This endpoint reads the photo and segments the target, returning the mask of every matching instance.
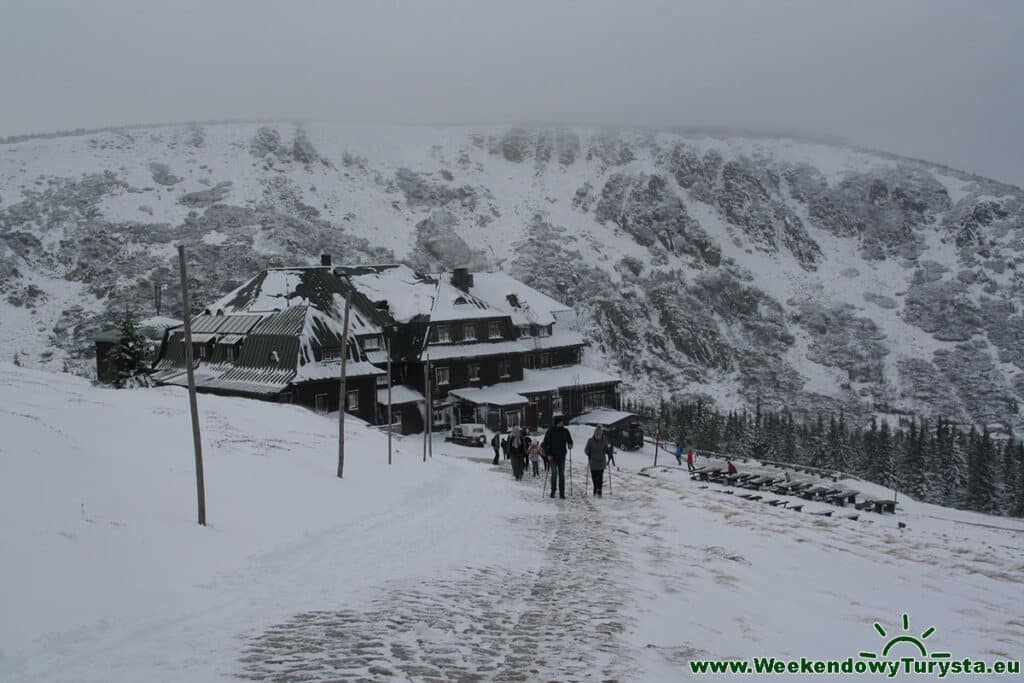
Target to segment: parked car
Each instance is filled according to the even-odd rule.
[[[467,446],[484,447],[487,443],[487,433],[483,424],[465,423],[453,427],[451,433],[445,440]]]
[[[638,423],[632,423],[627,427],[612,427],[607,430],[610,443],[615,447],[621,450],[636,450],[642,448],[644,441],[644,435],[643,431]]]

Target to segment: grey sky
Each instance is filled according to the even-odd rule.
[[[507,1],[470,0],[330,2],[258,2],[109,0],[0,0],[0,135],[119,124],[199,119],[280,117],[421,122],[505,121],[717,125],[835,135],[859,144],[936,161],[1024,186],[1024,4],[1021,0],[893,0]]]

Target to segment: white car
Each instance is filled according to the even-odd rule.
[[[487,442],[487,434],[484,425],[471,423],[465,423],[453,427],[450,436],[445,440],[464,445],[479,447],[484,447]]]

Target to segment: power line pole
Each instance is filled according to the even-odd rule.
[[[387,389],[388,401],[387,415],[388,429],[387,441],[388,451],[388,464],[392,465],[392,431],[393,427],[392,406],[392,364],[389,341],[385,340],[385,347],[387,355],[387,369],[388,385]]]
[[[424,440],[423,443],[423,461],[425,464],[427,457],[427,443],[429,436],[428,426],[432,417],[430,414],[430,395],[429,372],[429,362],[424,359],[424,386],[425,408]]]
[[[428,395],[428,414],[430,417],[428,424],[428,454],[431,459],[432,457],[432,441],[433,419],[433,391],[431,386]],[[429,355],[427,359],[428,369],[430,364]]]
[[[343,478],[344,462],[344,437],[346,398],[346,367],[348,344],[348,337],[352,290],[350,286],[346,299],[341,347],[340,385],[339,394],[339,437],[337,478]]]
[[[658,453],[661,439],[661,430],[663,411],[663,398],[659,397],[659,412],[656,433],[656,446],[654,458],[654,466],[657,466]]]
[[[178,249],[182,294],[184,333],[186,367],[188,384],[190,409],[194,445],[198,514],[198,525],[206,526],[205,491],[204,474],[201,437],[200,432],[193,361],[193,354],[187,274],[184,245],[179,245]]]

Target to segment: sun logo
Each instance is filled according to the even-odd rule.
[[[950,652],[935,652],[928,654],[924,641],[934,634],[935,628],[930,626],[920,636],[908,635],[896,635],[890,638],[884,627],[879,623],[875,621],[874,628],[881,638],[888,639],[880,654],[865,651],[859,652],[859,657],[871,659],[886,658],[894,647],[902,643],[907,643],[917,648],[921,658],[946,659],[952,657]],[[910,632],[909,616],[905,612],[902,616],[902,628],[905,633]]]

